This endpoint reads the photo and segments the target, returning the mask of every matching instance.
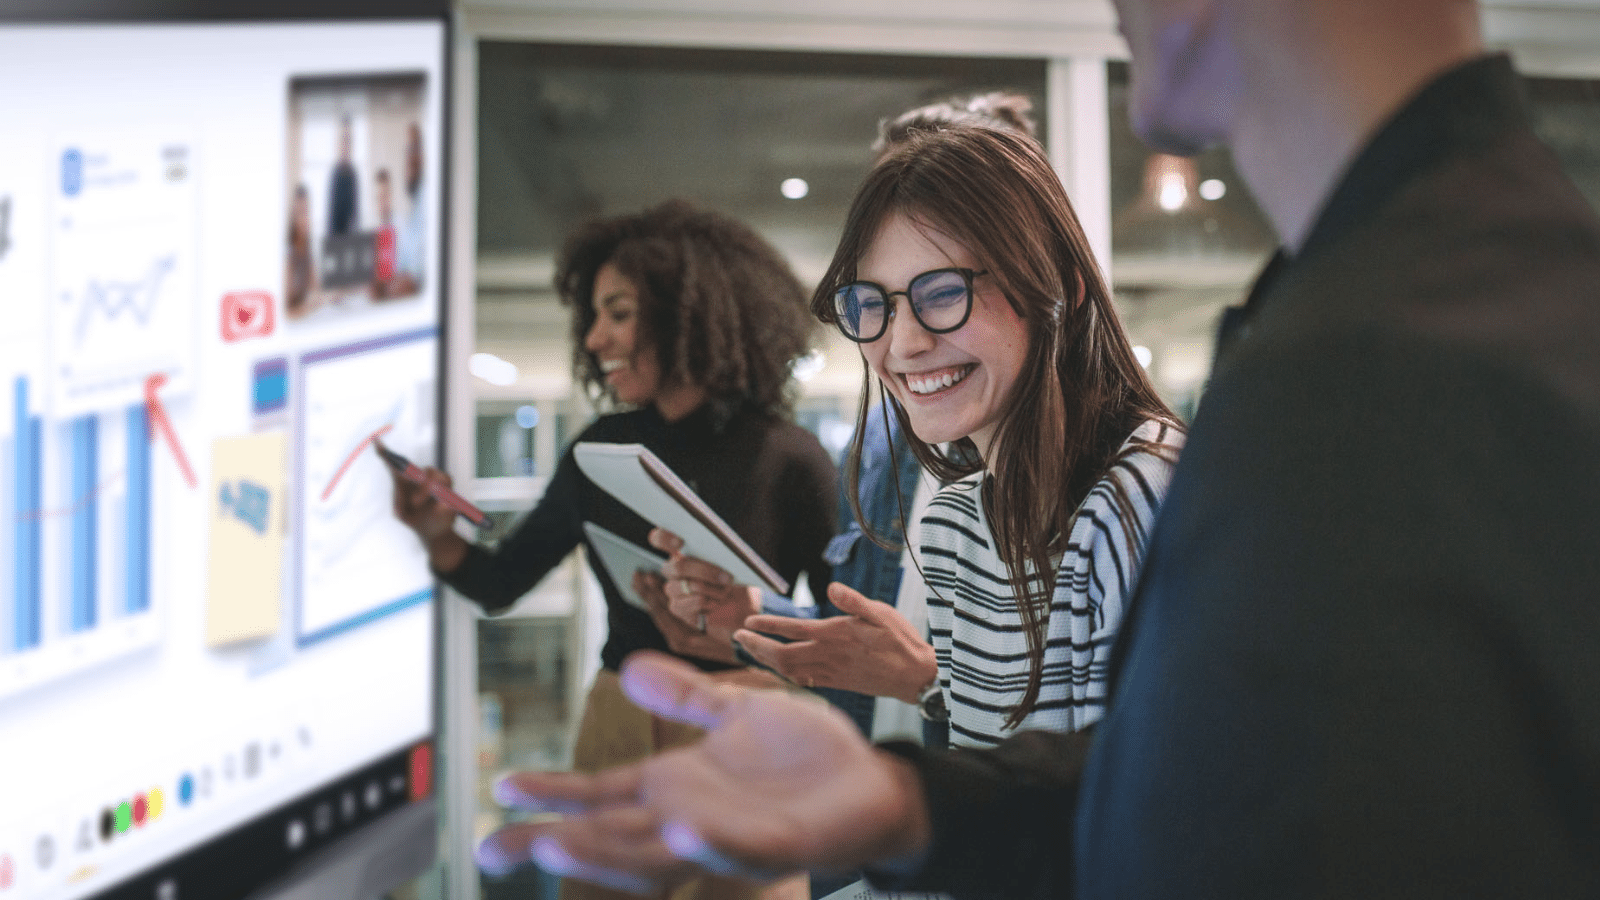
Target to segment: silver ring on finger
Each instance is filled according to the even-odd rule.
[[[689,580],[686,578],[680,578],[679,582],[681,595],[686,597],[691,595],[693,592]]]
[[[696,627],[698,632],[704,634],[707,630],[707,618],[706,613],[703,611],[698,614]]]

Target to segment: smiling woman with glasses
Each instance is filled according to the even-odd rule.
[[[811,622],[754,615],[735,636],[756,658],[805,683],[871,692],[885,686],[843,677],[861,664],[829,670],[826,659],[871,656],[876,670],[896,673],[893,696],[920,704],[926,716],[948,716],[952,745],[991,745],[1019,728],[1080,731],[1103,715],[1107,656],[1135,586],[1146,541],[1183,441],[1183,427],[1155,391],[1132,351],[1064,190],[1036,141],[983,127],[948,125],[917,132],[880,160],[854,199],[836,255],[813,296],[812,311],[858,344],[869,371],[861,395],[861,421],[866,421],[874,384],[924,467],[943,483],[921,521],[920,565],[927,582],[931,650],[890,627],[894,612],[834,583],[828,598],[844,609],[872,608],[870,614]],[[845,466],[853,498],[866,436],[859,434]]]
[[[919,565],[927,583],[931,648],[895,610],[835,582],[827,599],[847,615],[813,621],[751,615],[733,637],[757,659],[801,684],[879,694],[917,703],[928,718],[947,717],[953,746],[994,744],[1017,729],[1082,730],[1102,717],[1111,642],[1134,593],[1145,544],[1183,442],[1184,430],[1137,362],[1066,194],[1038,143],[1030,138],[983,127],[944,125],[914,133],[879,160],[853,202],[837,252],[812,298],[812,312],[857,343],[869,371],[862,384],[860,422],[867,422],[874,383],[923,467],[943,484],[922,517]],[[845,466],[849,496],[861,521],[858,485],[864,443],[874,439],[859,428]]]

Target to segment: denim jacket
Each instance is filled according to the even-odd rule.
[[[870,409],[866,418],[859,484],[861,510],[875,533],[892,544],[903,546],[905,529],[901,508],[909,512],[921,473],[919,464],[899,430],[898,422],[879,406]],[[825,560],[833,565],[833,578],[873,599],[896,605],[903,572],[901,561],[903,550],[881,548],[868,537],[850,509],[847,481],[841,477],[839,504],[839,532],[825,549]],[[875,698],[839,689],[818,689],[818,693],[849,715],[866,735],[871,736]],[[944,723],[924,723],[924,741],[931,746],[943,747],[946,740]],[[824,596],[818,600],[822,616],[839,614]]]
[[[879,406],[871,409],[866,419],[859,485],[860,505],[874,532],[894,545],[903,545],[905,528],[901,516],[902,504],[909,513],[920,473],[920,466],[899,431],[898,423]],[[901,562],[902,550],[882,548],[867,537],[861,523],[856,520],[851,510],[846,479],[840,478],[839,531],[824,551],[825,560],[833,566],[833,577],[869,597],[895,605],[902,576]]]

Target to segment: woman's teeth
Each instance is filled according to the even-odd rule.
[[[620,359],[614,359],[612,360],[600,360],[600,369],[603,374],[607,374],[620,369],[626,365],[626,360]]]
[[[974,367],[964,367],[957,370],[945,372],[941,375],[929,377],[906,375],[906,382],[911,391],[916,394],[926,394],[947,388],[965,379]]]

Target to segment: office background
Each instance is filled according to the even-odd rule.
[[[880,118],[950,94],[1003,88],[1029,94],[1044,141],[1115,289],[1119,310],[1159,389],[1186,416],[1200,403],[1219,310],[1237,301],[1274,244],[1266,224],[1223,152],[1187,161],[1151,154],[1132,137],[1124,120],[1128,71],[1109,0],[819,0],[804,5],[760,0],[471,0],[457,6],[452,93],[450,334],[446,365],[474,376],[450,378],[447,466],[503,528],[536,501],[561,449],[595,412],[569,377],[568,315],[550,288],[552,254],[567,230],[586,217],[631,211],[672,196],[687,196],[749,221],[786,253],[804,282],[814,283],[830,256],[850,195],[871,163],[870,143]],[[523,895],[539,881],[487,882],[470,865],[470,846],[502,820],[487,788],[504,770],[565,766],[579,699],[598,662],[605,620],[598,591],[581,559],[573,557],[500,619],[483,619],[466,603],[450,603],[445,614],[442,859],[401,895],[457,898]],[[1527,73],[1539,127],[1592,198],[1600,200],[1600,7],[1596,0],[1484,0],[1485,34]],[[800,419],[832,450],[848,441],[862,369],[853,345],[819,329],[816,353],[801,371]]]

